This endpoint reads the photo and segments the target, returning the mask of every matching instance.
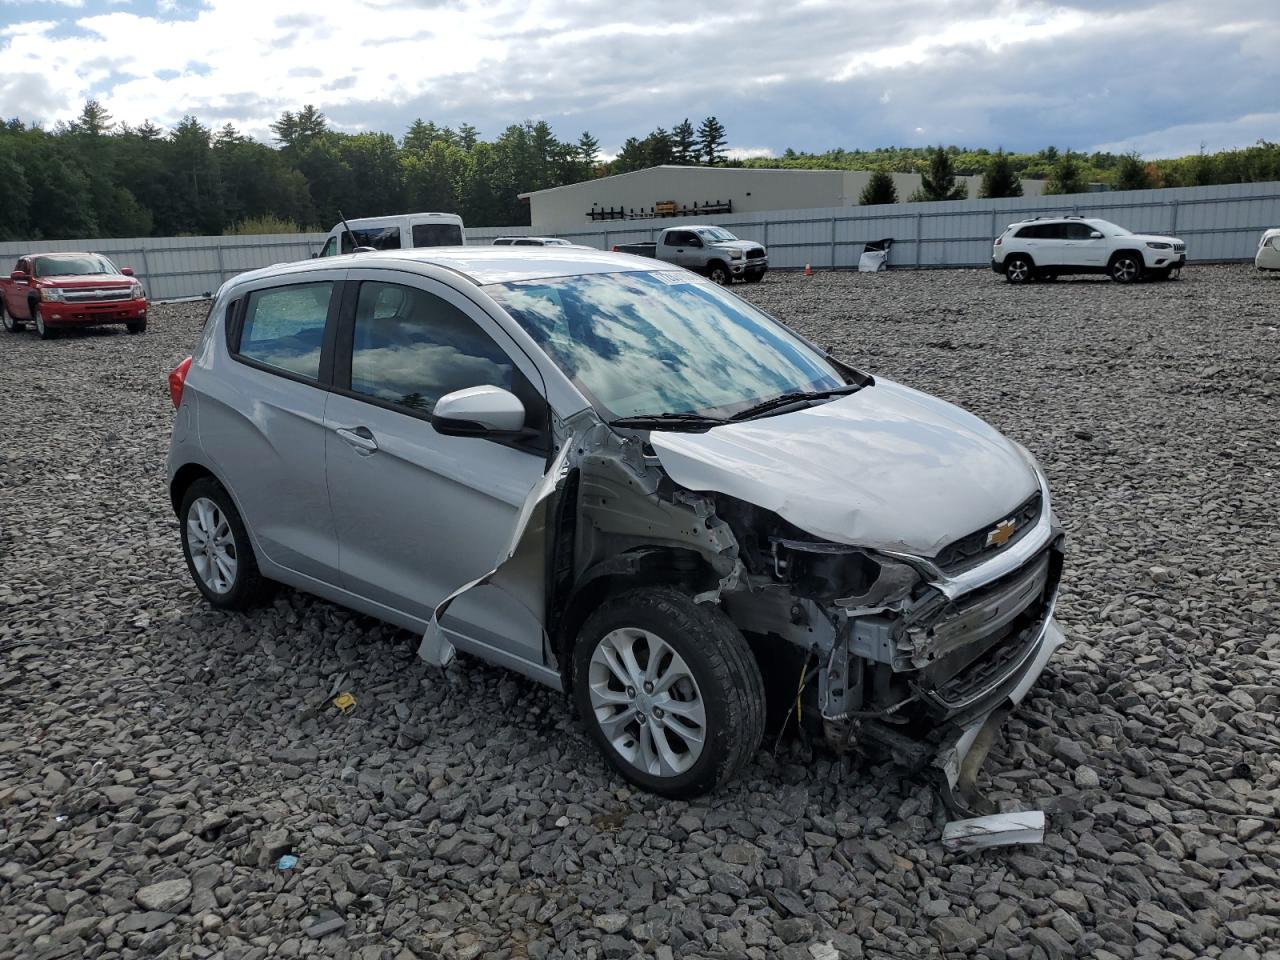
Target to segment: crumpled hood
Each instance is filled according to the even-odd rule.
[[[652,431],[649,439],[663,467],[675,482],[691,490],[720,492],[770,510],[814,536],[836,542],[930,557],[953,540],[1000,520],[1034,493],[1038,486],[1037,474],[1013,443],[980,419],[945,401],[878,377],[873,385],[854,394],[796,412],[712,428],[703,434]]]

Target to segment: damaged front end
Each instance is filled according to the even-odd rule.
[[[973,785],[990,743],[1011,707],[1023,698],[1063,638],[1052,617],[1063,561],[1063,538],[1040,494],[1014,517],[1025,522],[1018,537],[993,556],[963,556],[944,568],[934,560],[818,540],[771,514],[740,501],[721,505],[738,535],[750,589],[723,598],[741,629],[777,637],[806,652],[813,684],[798,698],[809,702],[826,741],[837,751],[886,755],[915,771],[931,767],[941,776],[944,794],[952,808],[969,816],[979,805]]]
[[[543,656],[541,666],[515,668],[562,689],[570,684],[569,654],[584,617],[613,591],[652,582],[678,586],[700,602],[719,604],[750,642],[763,664],[775,658],[782,669],[763,672],[787,677],[788,700],[837,752],[884,755],[915,771],[934,770],[951,808],[965,816],[984,811],[973,790],[977,772],[1003,719],[1028,691],[1063,638],[1052,617],[1063,563],[1063,536],[1054,523],[1046,492],[1040,491],[994,528],[977,530],[928,558],[820,539],[764,508],[723,493],[694,491],[674,482],[642,434],[618,433],[585,414],[563,427],[560,450],[543,482],[531,493],[505,557],[491,574],[461,588],[437,609],[420,652],[431,662],[444,663],[456,645],[479,652],[465,629],[450,625],[452,602],[483,587],[519,599]]]

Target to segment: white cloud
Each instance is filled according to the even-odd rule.
[[[1261,136],[1250,117],[1271,115],[1280,22],[1261,14],[1255,0],[1136,0],[1122,7],[1097,0],[861,0],[854,16],[846,0],[806,0],[781,14],[774,0],[737,0],[731,9],[693,7],[677,0],[367,0],[158,0],[163,13],[144,16],[121,0],[94,3],[95,14],[74,7],[83,0],[57,0],[65,10],[21,0],[0,0],[8,25],[0,29],[0,115],[52,123],[73,118],[85,98],[97,96],[120,122],[172,125],[189,112],[213,127],[229,122],[264,140],[278,114],[313,102],[341,129],[378,129],[400,134],[416,116],[452,124],[471,121],[487,138],[526,118],[547,120],[567,140],[587,129],[607,144],[715,114],[744,154],[922,142],[926,136],[951,143],[1019,149],[1118,142],[1158,143],[1160,136],[1203,139]]]

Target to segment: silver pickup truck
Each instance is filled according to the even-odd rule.
[[[664,229],[656,242],[621,244],[612,247],[613,251],[654,258],[684,267],[707,276],[716,284],[729,285],[735,278],[756,283],[763,279],[768,267],[767,251],[761,244],[736,238],[732,233],[720,227],[697,225]]]

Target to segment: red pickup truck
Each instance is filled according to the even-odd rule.
[[[99,253],[69,253],[30,254],[20,258],[8,277],[0,277],[0,316],[7,331],[21,332],[29,321],[34,324],[41,339],[54,339],[62,328],[106,324],[125,324],[129,334],[141,334],[146,328],[148,301],[142,285],[128,267],[120,269]]]

